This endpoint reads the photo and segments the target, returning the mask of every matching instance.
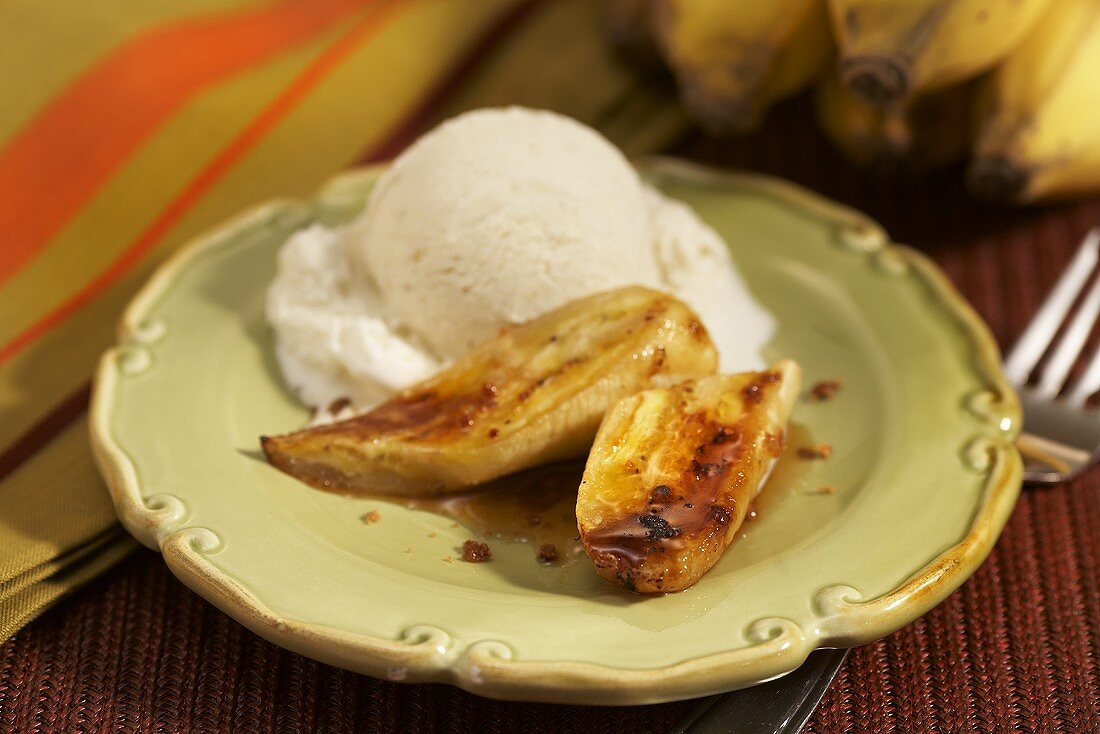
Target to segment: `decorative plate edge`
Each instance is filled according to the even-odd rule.
[[[95,371],[88,413],[89,436],[94,460],[107,485],[120,520],[126,529],[145,546],[158,551],[165,536],[186,521],[188,510],[182,499],[170,494],[159,494],[142,498],[135,468],[129,457],[114,440],[109,427],[111,404],[109,400],[120,376],[138,374],[153,365],[150,348],[166,334],[170,326],[160,321],[147,319],[145,315],[174,282],[176,275],[205,253],[223,247],[233,233],[274,224],[290,230],[310,221],[315,205],[291,199],[275,199],[252,208],[189,241],[162,262],[125,308],[116,329],[117,344],[102,355]]]
[[[751,645],[655,668],[625,669],[579,662],[514,660],[506,643],[489,639],[460,643],[441,629],[424,625],[410,627],[394,640],[281,618],[244,587],[220,571],[206,557],[219,551],[221,542],[213,529],[186,526],[188,507],[179,497],[163,494],[142,498],[135,466],[110,433],[111,396],[121,376],[145,369],[150,362],[143,353],[169,328],[144,316],[194,258],[223,245],[232,233],[277,221],[286,226],[303,223],[325,206],[325,197],[377,174],[385,165],[355,170],[333,178],[313,203],[290,200],[270,202],[251,209],[182,247],[160,267],[125,309],[118,331],[119,342],[100,359],[88,415],[94,459],[104,477],[123,525],[143,544],[162,553],[170,569],[185,584],[257,634],[288,649],[350,670],[392,680],[449,683],[475,693],[502,699],[587,704],[646,704],[701,696],[755,684],[793,671],[817,647],[852,646],[880,639],[936,605],[957,588],[986,558],[1013,508],[1022,481],[1022,462],[1013,442],[1021,421],[1018,398],[1000,370],[999,350],[983,322],[933,262],[913,249],[891,243],[883,228],[863,214],[789,182],[762,175],[725,172],[673,159],[655,158],[640,161],[640,169],[684,178],[742,185],[794,203],[836,225],[839,244],[875,259],[878,266],[899,274],[912,270],[970,338],[974,361],[990,388],[977,397],[982,410],[971,411],[987,430],[976,434],[959,455],[973,470],[987,474],[981,500],[965,537],[885,595],[862,601],[857,590],[839,583],[819,590],[812,601],[819,616],[810,635],[789,619],[770,617],[752,622],[745,631]],[[904,599],[907,612],[900,621],[896,609]]]
[[[855,253],[863,253],[877,268],[894,275],[913,274],[970,340],[971,360],[988,387],[965,397],[968,410],[983,429],[976,432],[959,450],[959,459],[973,471],[987,474],[980,501],[965,536],[885,595],[863,600],[857,590],[841,583],[825,587],[815,595],[814,606],[819,615],[818,645],[848,647],[871,642],[899,629],[894,611],[904,599],[907,608],[921,615],[935,607],[960,586],[984,562],[1014,508],[1022,484],[1023,462],[1014,442],[1023,422],[1018,395],[1002,373],[1000,350],[983,320],[933,261],[915,249],[892,242],[884,228],[868,216],[789,181],[765,175],[722,171],[678,159],[656,156],[640,161],[640,168],[660,175],[746,187],[800,205],[804,210],[834,224],[838,245]]]

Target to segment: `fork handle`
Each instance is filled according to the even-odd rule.
[[[848,654],[848,649],[820,649],[811,653],[806,662],[796,670],[778,679],[752,687],[704,699],[681,720],[670,734],[797,734],[814,711]]]

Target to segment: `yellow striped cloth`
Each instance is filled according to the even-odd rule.
[[[664,91],[640,81],[606,50],[593,0],[52,0],[4,0],[0,10],[0,222],[0,639],[5,638],[63,594],[107,568],[135,546],[116,523],[106,491],[91,462],[84,421],[91,372],[98,355],[112,343],[115,322],[126,302],[163,257],[198,232],[250,205],[274,196],[307,196],[336,171],[357,163],[391,157],[427,126],[465,109],[513,103],[555,109],[594,125],[631,154],[663,147],[683,130],[683,119]]]

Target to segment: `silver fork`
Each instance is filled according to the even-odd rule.
[[[1100,350],[1093,354],[1081,375],[1066,387],[1068,375],[1079,358],[1100,312],[1100,276],[1089,280],[1100,259],[1100,227],[1089,232],[1059,280],[1005,360],[1005,374],[1019,391],[1024,414],[1024,427],[1017,444],[1025,459],[1025,481],[1041,484],[1054,484],[1070,481],[1095,462],[1100,454],[1100,412],[1086,407],[1087,399],[1100,389]],[[1056,344],[1055,337],[1086,285],[1088,290]],[[1028,381],[1037,364],[1047,351],[1051,353],[1031,386]]]
[[[1005,374],[1018,389],[1023,407],[1025,431],[1020,434],[1017,444],[1025,458],[1025,479],[1031,483],[1054,484],[1070,481],[1095,462],[1100,452],[1100,411],[1088,409],[1085,401],[1100,388],[1100,350],[1093,354],[1083,373],[1065,390],[1068,375],[1079,357],[1100,312],[1100,276],[1094,278],[1079,308],[1056,343],[1052,343],[1100,260],[1100,227],[1090,231],[1063,274],[1009,354],[1004,366]],[[774,681],[740,691],[703,698],[677,725],[671,734],[792,734],[798,732],[813,712],[847,656],[848,650],[816,650],[798,670]],[[1053,347],[1049,358],[1032,386],[1027,383],[1039,360]]]

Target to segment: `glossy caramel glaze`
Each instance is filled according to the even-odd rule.
[[[528,323],[507,329],[442,372],[363,415],[286,435],[260,439],[266,456],[274,466],[310,484],[323,488],[377,494],[427,495],[451,492],[538,464],[584,454],[605,411],[620,398],[647,387],[714,373],[718,356],[705,329],[687,306],[670,295],[637,286],[584,298]]]
[[[736,534],[769,467],[784,449],[786,422],[798,390],[798,368],[787,361],[766,372],[705,378],[668,389],[648,391],[624,400],[608,414],[593,446],[579,493],[577,515],[585,548],[601,576],[633,592],[658,592],[680,590],[694,583],[716,562]]]
[[[435,513],[451,518],[481,537],[530,544],[533,548],[533,556],[537,561],[550,565],[570,563],[583,556],[577,530],[575,510],[577,490],[584,469],[582,461],[571,461],[546,465],[501,478],[462,493],[433,498],[411,498],[402,502],[406,507]],[[548,549],[543,546],[553,546],[553,553]]]

